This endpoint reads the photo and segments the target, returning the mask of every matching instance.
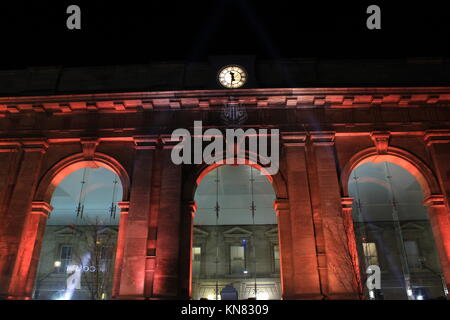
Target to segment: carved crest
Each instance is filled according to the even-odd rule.
[[[221,119],[226,126],[237,126],[242,124],[246,121],[248,116],[246,111],[244,107],[237,101],[232,97],[230,97],[230,100],[224,104],[221,115]]]

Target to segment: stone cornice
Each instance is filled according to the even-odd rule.
[[[382,88],[376,87],[374,88],[302,88],[268,89],[203,90],[181,91],[143,92],[122,93],[39,96],[9,97],[0,97],[0,117],[4,117],[10,114],[25,112],[60,114],[97,112],[118,113],[150,110],[172,110],[195,109],[204,110],[221,108],[231,95],[243,105],[250,108],[275,108],[298,109],[324,107],[331,108],[365,108],[373,106],[398,107],[413,107],[433,105],[442,103],[450,105],[450,87],[430,87]]]

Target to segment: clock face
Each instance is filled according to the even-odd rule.
[[[219,71],[218,79],[221,85],[227,88],[238,88],[242,87],[245,83],[247,79],[247,75],[245,70],[241,67],[236,65],[230,65],[223,68]]]

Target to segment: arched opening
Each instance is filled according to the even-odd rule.
[[[86,162],[82,168],[79,162],[65,168],[54,177],[50,186],[52,211],[47,219],[33,292],[33,299],[48,300],[93,300],[108,299],[111,295],[113,283],[113,276],[120,210],[117,206],[118,201],[122,201],[123,189],[121,180],[117,174],[105,165],[98,166],[96,162]]]
[[[363,281],[367,278],[366,269],[371,265],[379,266],[381,273],[381,288],[367,292],[369,299],[383,299],[396,300],[401,299],[420,300],[441,298],[445,296],[445,283],[426,207],[423,205],[424,195],[429,193],[425,179],[413,165],[401,165],[402,161],[374,156],[363,160],[353,169],[349,177],[348,186],[349,195],[354,199],[352,212],[359,257]]]
[[[280,260],[277,219],[273,206],[275,198],[275,193],[269,179],[253,166],[243,165],[225,165],[216,167],[203,176],[195,193],[195,200],[198,207],[194,220],[191,275],[192,283],[192,299],[221,299],[281,299],[280,268]]]

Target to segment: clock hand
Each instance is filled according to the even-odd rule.
[[[230,73],[231,77],[231,82],[232,84],[235,80],[234,76],[234,72],[231,71]]]

